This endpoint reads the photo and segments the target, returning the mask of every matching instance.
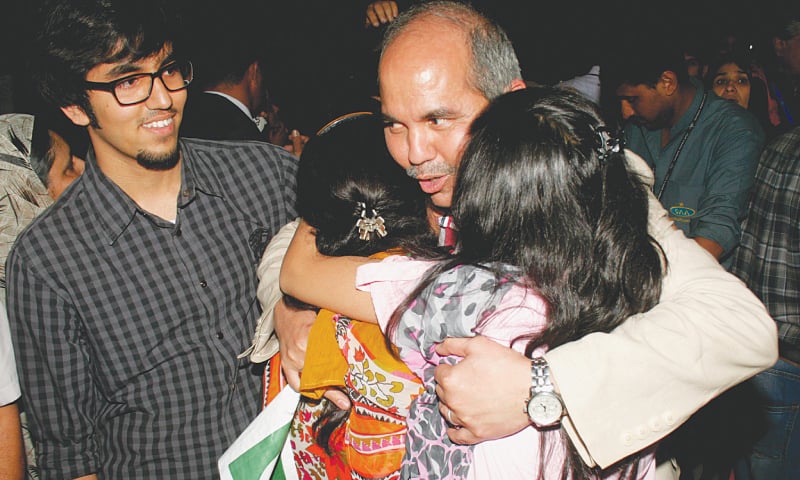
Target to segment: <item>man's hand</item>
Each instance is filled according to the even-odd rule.
[[[300,388],[300,379],[305,360],[308,337],[317,315],[315,311],[291,308],[281,299],[276,305],[273,311],[275,326],[275,331],[279,341],[279,349],[281,353],[281,366],[286,383],[297,392]],[[337,389],[330,389],[323,395],[340,409],[345,410],[350,407],[350,401],[345,393]]]
[[[436,351],[441,355],[454,355],[463,357],[462,361],[454,366],[444,364],[437,366],[435,371],[436,391],[441,403],[440,410],[446,418],[449,410],[451,423],[459,428],[448,428],[448,435],[452,441],[462,444],[473,444],[487,440],[501,438],[517,432],[529,425],[529,419],[523,409],[525,400],[529,397],[531,381],[530,360],[513,350],[481,336],[470,338],[449,338],[437,347]]]
[[[366,11],[365,26],[379,27],[381,24],[385,24],[390,22],[396,18],[398,14],[398,7],[396,2],[392,0],[378,0],[368,5]]]
[[[300,134],[295,128],[288,137],[291,143],[284,146],[286,150],[298,157],[300,157],[304,148],[306,144],[309,140],[308,136]]]
[[[300,381],[300,376],[304,363],[309,332],[316,319],[316,311],[310,310],[294,309],[286,305],[282,298],[274,308],[275,331],[279,341],[279,347],[281,354],[281,364],[284,376],[287,382],[295,391],[299,391]]]

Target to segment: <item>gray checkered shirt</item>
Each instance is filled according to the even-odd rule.
[[[774,139],[765,149],[759,161],[747,217],[743,225],[741,241],[730,270],[742,279],[763,302],[778,325],[781,356],[800,363],[800,126]]]
[[[248,346],[260,311],[256,297],[256,267],[266,243],[277,230],[294,217],[296,159],[282,149],[264,143],[182,140],[182,183],[175,225],[142,210],[98,169],[90,153],[83,176],[21,235],[8,260],[8,309],[24,398],[43,478],[71,478],[95,472],[102,478],[121,479],[217,478],[216,459],[258,413],[261,381],[252,365],[236,356]]]

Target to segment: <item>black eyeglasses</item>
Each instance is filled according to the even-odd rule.
[[[85,81],[86,88],[92,90],[99,90],[111,92],[120,105],[132,105],[146,101],[151,94],[155,78],[160,78],[164,86],[168,91],[173,92],[187,88],[193,79],[193,69],[190,61],[175,61],[164,66],[154,73],[141,73],[128,76],[109,82],[97,82]]]

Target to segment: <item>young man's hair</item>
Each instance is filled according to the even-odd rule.
[[[471,55],[470,76],[469,81],[471,85],[489,100],[496,98],[508,90],[514,80],[523,79],[519,63],[511,42],[502,28],[466,4],[447,1],[435,1],[416,5],[402,13],[387,27],[381,46],[381,56],[396,38],[415,22],[431,17],[448,21],[462,31],[469,42]]]
[[[170,9],[167,0],[50,0],[44,2],[40,11],[41,19],[41,29],[36,39],[38,53],[31,60],[31,69],[39,91],[45,100],[59,107],[77,105],[95,122],[84,83],[88,72],[98,65],[123,61],[135,62],[152,56],[168,46],[178,51],[180,29],[177,15]]]
[[[613,91],[622,84],[634,86],[643,84],[652,88],[657,84],[663,72],[670,71],[675,74],[680,84],[686,84],[689,79],[684,57],[680,47],[674,44],[660,41],[646,42],[641,42],[630,40],[630,44],[624,47],[605,64],[601,68],[603,87]]]

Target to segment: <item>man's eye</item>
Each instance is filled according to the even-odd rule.
[[[116,89],[120,89],[124,90],[136,88],[140,86],[146,76],[134,76],[122,79],[116,82],[115,87]]]
[[[397,133],[402,130],[402,124],[401,124],[397,122],[392,122],[386,121],[388,122],[384,122],[384,129],[388,130],[391,133]]]
[[[738,84],[741,85],[749,85],[749,80],[746,78],[741,78],[738,80]]]
[[[163,76],[173,76],[179,73],[179,69],[176,64],[172,64],[167,66],[163,68],[162,73]]]
[[[444,118],[432,118],[430,121],[431,124],[438,127],[445,126],[449,123],[449,120]]]
[[[727,84],[726,80],[722,79],[718,79],[713,83],[718,86],[723,86]]]

